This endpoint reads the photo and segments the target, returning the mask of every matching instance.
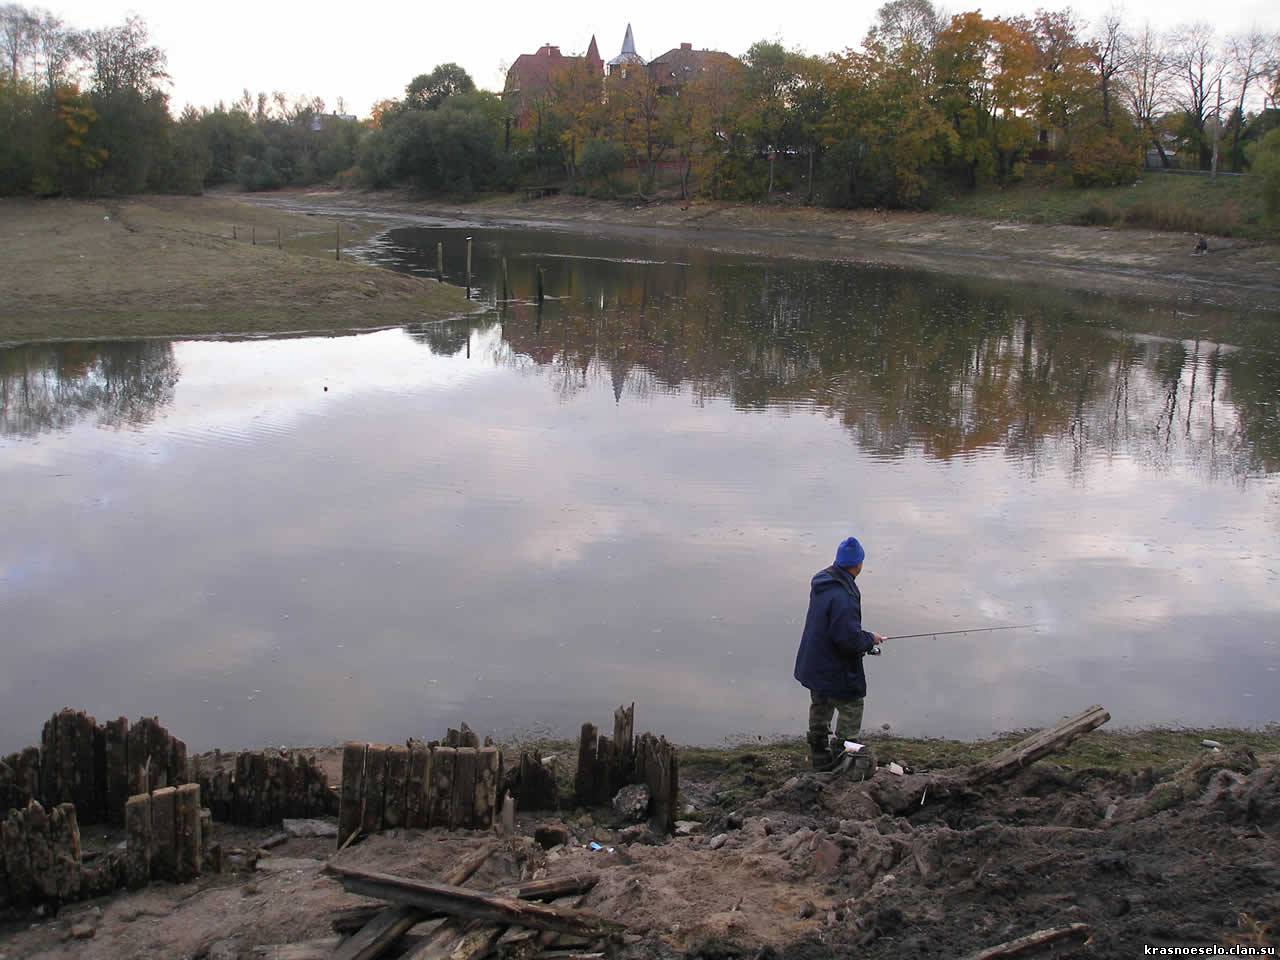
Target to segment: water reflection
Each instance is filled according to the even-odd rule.
[[[462,719],[495,736],[536,726],[564,734],[635,698],[644,724],[685,741],[803,729],[805,701],[789,677],[808,578],[852,528],[872,548],[863,597],[872,625],[888,634],[1034,620],[1041,630],[904,645],[875,664],[867,719],[911,733],[975,735],[1037,722],[1101,701],[1124,723],[1259,723],[1275,719],[1272,693],[1280,663],[1280,480],[1277,469],[1277,368],[1268,321],[1215,314],[1189,317],[1108,300],[884,271],[543,234],[474,232],[481,314],[466,320],[349,337],[25,347],[1,352],[0,537],[0,753],[25,745],[51,710],[72,703],[102,716],[158,714],[195,747],[430,735]],[[431,270],[438,237],[460,261],[461,232],[397,233],[381,255],[405,270]],[[531,303],[535,266],[544,266],[550,300]]]

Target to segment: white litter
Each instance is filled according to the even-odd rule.
[[[1208,739],[1204,739],[1202,742],[1202,746],[1209,748],[1219,748],[1223,745],[1219,741]]]
[[[895,762],[890,762],[887,767],[890,772],[896,775],[905,775],[905,769],[899,764]]]
[[[848,752],[856,753],[864,749],[865,745],[854,741],[846,740],[843,745],[845,750]]]

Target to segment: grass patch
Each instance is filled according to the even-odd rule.
[[[1032,179],[1006,187],[989,187],[945,199],[936,212],[952,215],[1030,223],[1128,227],[1275,241],[1280,238],[1280,227],[1265,222],[1260,181],[1250,176],[1212,178],[1147,171],[1131,186],[1079,188],[1050,182],[1047,178]]]

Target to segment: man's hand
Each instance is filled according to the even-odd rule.
[[[878,633],[872,632],[873,640],[874,644],[879,645],[885,642],[886,638]]]

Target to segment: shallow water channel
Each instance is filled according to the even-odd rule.
[[[686,742],[803,731],[807,697],[790,676],[811,574],[828,564],[840,538],[856,533],[869,550],[862,584],[866,625],[888,635],[1034,622],[1036,629],[895,641],[869,665],[868,725],[910,734],[969,736],[1047,722],[1097,701],[1122,724],[1259,724],[1277,719],[1280,652],[1280,325],[1274,320],[853,265],[721,254],[669,236],[623,240],[536,230],[447,226],[397,229],[366,255],[401,270],[431,274],[438,240],[446,243],[448,276],[461,279],[463,236],[474,236],[475,295],[485,309],[457,322],[352,335],[272,339],[71,343],[0,348],[0,752],[34,743],[49,713],[68,704],[104,717],[154,715],[195,748],[435,736],[463,719],[483,733],[572,733],[584,721],[607,723],[617,703],[638,701],[637,725]],[[540,265],[549,299],[532,302]]]

